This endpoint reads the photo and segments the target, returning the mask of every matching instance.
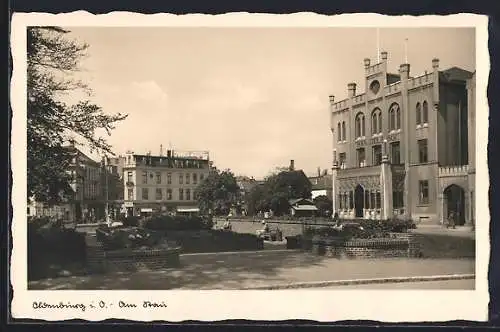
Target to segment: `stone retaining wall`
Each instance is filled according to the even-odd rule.
[[[97,272],[125,271],[152,270],[178,266],[180,264],[179,257],[180,248],[176,248],[140,249],[128,249],[108,251],[104,251],[101,246],[93,246],[87,248],[87,266],[91,272]]]
[[[311,251],[318,255],[323,255],[327,257],[346,258],[391,258],[400,257],[413,258],[420,257],[421,252],[417,234],[409,233],[391,233],[388,238],[378,239],[359,239],[347,241],[334,240],[330,239],[313,239],[311,245]]]

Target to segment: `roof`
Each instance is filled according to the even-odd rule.
[[[177,210],[177,212],[199,212],[200,210],[199,208],[195,207],[178,207]]]
[[[300,198],[296,198],[294,199],[290,199],[289,202],[290,205],[294,205],[302,201],[306,201],[308,203],[313,204],[313,201],[309,200],[310,199]]]
[[[448,82],[452,82],[461,81],[465,82],[473,76],[473,73],[471,72],[455,66],[443,71],[440,71],[440,80],[442,80]]]
[[[316,206],[312,205],[302,205],[300,206],[292,206],[292,210],[293,209],[297,211],[316,211],[318,210]]]
[[[387,85],[389,85],[397,82],[401,80],[401,76],[398,74],[387,73],[386,76],[387,81]]]

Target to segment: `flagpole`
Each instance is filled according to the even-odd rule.
[[[376,29],[377,37],[377,56],[378,64],[380,61],[380,29],[378,28]]]
[[[405,60],[405,64],[408,64],[407,49],[408,38],[405,38],[404,49]]]

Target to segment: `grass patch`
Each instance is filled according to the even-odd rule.
[[[447,258],[451,259],[458,258],[475,258],[475,239],[465,237],[461,237],[438,234],[421,234],[419,237],[423,258]]]

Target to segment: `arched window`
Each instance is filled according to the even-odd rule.
[[[359,113],[356,115],[355,122],[355,134],[356,138],[363,137],[365,134],[365,119],[363,113]]]
[[[415,112],[416,120],[416,124],[419,125],[422,123],[421,112],[421,105],[422,104],[418,103],[416,105],[416,114]]]
[[[342,123],[342,140],[345,141],[346,141],[346,125],[344,120]]]
[[[427,101],[425,101],[423,102],[422,117],[422,123],[428,123],[428,105]]]
[[[342,141],[341,123],[342,122],[339,122],[337,128],[337,139],[339,142]]]
[[[382,120],[381,114],[381,110],[377,108],[374,110],[373,111],[371,117],[371,123],[372,135],[378,134],[382,132],[382,124],[381,120]]]
[[[395,104],[392,104],[389,110],[390,121],[389,122],[389,128],[391,131],[394,130],[401,129],[401,116],[400,109],[398,104],[394,103]]]

